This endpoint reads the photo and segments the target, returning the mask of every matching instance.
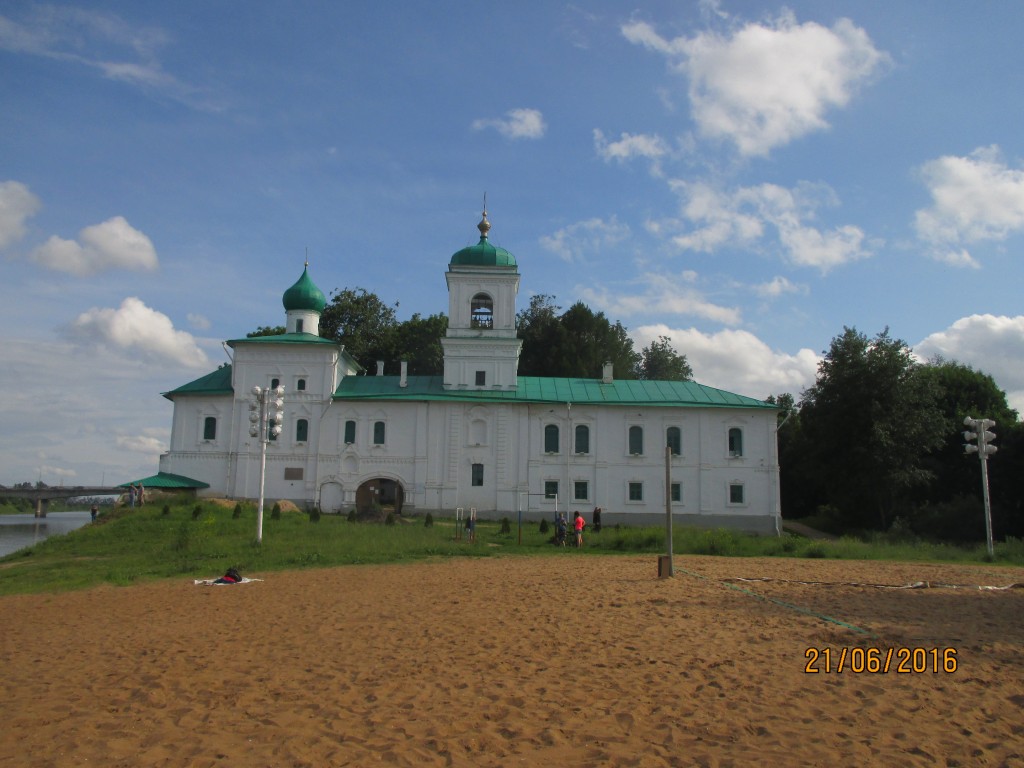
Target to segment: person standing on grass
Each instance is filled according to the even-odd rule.
[[[586,524],[581,514],[577,510],[574,514],[574,527],[576,543],[576,547],[580,549],[583,545],[583,532]]]
[[[98,506],[95,504],[93,504],[90,511],[91,515],[91,521],[94,522],[97,520],[98,512]]]
[[[133,509],[135,505],[135,501],[136,493],[134,484],[130,482],[129,486],[128,493],[129,506]]]
[[[144,504],[145,493],[144,488],[141,482],[138,484],[137,495],[138,499],[138,503],[140,507]]]
[[[468,543],[475,543],[476,508],[471,508],[467,520]]]

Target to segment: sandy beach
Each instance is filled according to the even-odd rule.
[[[245,573],[262,581],[230,587],[197,587],[190,578],[125,588],[107,587],[69,594],[1,597],[0,766],[797,766],[1024,766],[1024,589],[980,590],[1024,581],[1024,568],[677,556],[675,578],[658,579],[656,557],[591,557],[569,552],[554,557],[465,559],[412,565],[361,566],[288,573]],[[892,589],[915,582],[930,582],[932,588]]]

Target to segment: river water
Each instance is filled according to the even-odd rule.
[[[40,542],[51,536],[62,535],[78,528],[90,522],[91,516],[89,511],[72,511],[70,512],[49,512],[45,518],[37,518],[32,514],[0,515],[0,557],[7,555]]]

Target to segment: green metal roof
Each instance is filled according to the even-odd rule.
[[[287,333],[275,335],[250,337],[240,339],[230,340],[226,342],[229,346],[234,347],[239,344],[247,343],[258,344],[276,344],[280,343],[289,344],[328,344],[336,346],[341,346],[334,340],[309,333]]]
[[[506,249],[492,245],[486,236],[482,236],[476,245],[464,248],[452,255],[450,262],[450,266],[461,266],[518,267],[514,256]]]
[[[233,394],[232,379],[232,368],[230,364],[225,364],[216,370],[202,377],[163,394],[166,399],[173,400],[175,395],[208,395]]]
[[[326,300],[324,295],[311,279],[308,274],[308,267],[306,267],[298,281],[283,293],[282,302],[286,310],[311,310],[322,313],[326,305]]]
[[[516,391],[466,390],[444,389],[442,376],[408,376],[406,388],[399,387],[400,376],[348,376],[341,381],[334,395],[334,400],[400,400],[417,401],[430,400],[496,403],[500,402],[593,404],[615,406],[733,407],[742,408],[776,409],[774,405],[749,397],[702,385],[695,382],[632,380],[616,380],[606,385],[599,379],[519,377]]]
[[[208,488],[211,486],[207,483],[183,476],[170,473],[160,472],[156,475],[122,484],[116,487],[126,488],[131,484],[137,485],[141,483],[145,489],[150,489],[158,488],[167,489],[185,489]]]

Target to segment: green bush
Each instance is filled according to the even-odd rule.
[[[501,521],[500,534],[511,534],[511,527],[510,522],[508,517],[503,517]]]
[[[197,504],[194,508],[192,512],[192,520],[198,520],[201,515],[202,515],[203,509],[201,505]]]
[[[276,501],[272,508],[271,517],[272,520],[281,520],[281,508],[279,503]]]
[[[347,520],[349,523],[353,523],[357,522],[357,514],[355,508],[351,508],[347,516]]]
[[[548,522],[546,518],[542,518],[540,522],[539,528],[538,530],[540,534],[547,534],[549,530],[549,526]]]
[[[321,518],[321,512],[319,506],[315,506],[310,509],[309,514],[309,520],[314,523],[319,522]]]
[[[429,528],[433,526],[433,518],[432,514],[428,512],[425,516],[424,525],[425,527]]]
[[[241,503],[236,503],[233,511],[232,518],[235,519],[240,519],[242,512],[242,507]]]
[[[393,512],[388,512],[388,513],[385,519],[385,525],[391,526],[395,525],[396,521],[395,516]]]
[[[162,512],[162,516],[166,517],[170,515],[170,506],[166,504],[163,507]]]

